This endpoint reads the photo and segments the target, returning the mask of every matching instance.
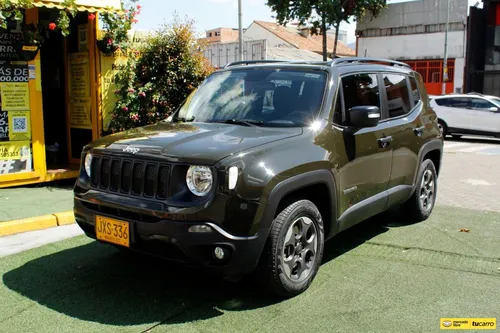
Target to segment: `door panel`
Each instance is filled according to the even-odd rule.
[[[419,103],[420,97],[416,80],[412,78],[412,84],[406,75],[398,74],[382,74],[385,85],[385,92],[387,99],[387,106],[382,106],[388,110],[383,112],[387,120],[384,121],[388,134],[393,137],[392,148],[393,152],[392,159],[390,181],[388,187],[389,189],[397,187],[399,191],[407,192],[412,185],[414,176],[417,169],[418,151],[424,141],[420,138],[423,125],[418,116],[422,108],[422,103]],[[389,204],[394,200],[389,197]],[[398,198],[397,193],[393,197]]]
[[[440,119],[444,120],[449,128],[462,129],[470,129],[469,118],[470,98],[466,97],[448,97],[446,98],[438,98],[433,101],[438,105],[435,108],[436,113]]]
[[[478,98],[471,98],[471,108],[469,111],[469,115],[470,129],[487,132],[500,132],[500,112],[493,112],[489,109],[497,106],[486,100]]]
[[[339,169],[339,179],[340,205],[339,209],[342,230],[384,210],[387,202],[387,196],[386,192],[390,177],[392,158],[392,145],[388,140],[384,145],[378,140],[390,137],[387,125],[382,123],[373,128],[366,128],[354,131],[349,125],[349,110],[355,106],[368,105],[380,107],[380,90],[377,74],[357,74],[343,77],[342,82],[343,125],[346,126],[343,132],[344,149],[343,153],[346,157],[346,163]]]

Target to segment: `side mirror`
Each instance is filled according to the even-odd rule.
[[[359,128],[373,127],[377,126],[381,118],[380,110],[379,107],[373,106],[355,106],[349,110],[350,123],[352,127]]]
[[[490,107],[489,110],[491,112],[498,112],[499,110],[499,108],[495,107]]]

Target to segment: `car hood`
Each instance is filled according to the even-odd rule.
[[[211,165],[228,156],[257,146],[302,134],[302,128],[250,127],[231,124],[203,123],[174,123],[160,122],[160,123],[134,129],[100,138],[87,146],[92,149],[139,156],[144,155],[159,155],[173,162],[181,162],[207,164]]]

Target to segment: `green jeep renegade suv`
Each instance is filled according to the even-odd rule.
[[[256,61],[233,63],[209,76],[186,100],[170,118],[156,124],[104,137],[86,146],[82,153],[81,172],[74,189],[74,209],[76,221],[88,236],[115,246],[207,268],[228,278],[237,278],[256,271],[274,292],[287,298],[307,290],[318,270],[323,256],[324,243],[346,229],[394,206],[400,206],[406,215],[417,221],[428,219],[436,200],[437,178],[441,163],[443,144],[435,113],[430,107],[421,76],[403,63],[382,59],[344,58],[328,62]]]

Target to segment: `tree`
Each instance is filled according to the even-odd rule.
[[[309,24],[312,25],[311,33],[316,34],[322,34],[323,38],[323,60],[327,61],[327,37],[326,32],[328,27],[327,24],[328,21],[327,12],[323,7],[331,0],[268,0],[267,4],[276,15],[276,18],[279,24],[285,25],[291,21],[298,20],[301,25]]]
[[[330,9],[332,12],[328,17],[335,20],[333,23],[335,27],[335,39],[332,57],[335,58],[337,50],[339,28],[342,21],[349,23],[350,17],[357,21],[362,18],[369,12],[373,17],[377,17],[382,10],[386,8],[386,0],[334,0]]]
[[[355,20],[361,19],[368,11],[376,18],[386,6],[386,0],[268,0],[267,5],[275,12],[278,23],[285,25],[293,20],[298,20],[301,25],[308,23],[312,25],[311,32],[316,35],[318,32],[323,35],[323,59],[326,60],[327,56],[327,29],[333,25],[336,30],[333,57],[336,57],[339,27],[342,21],[349,23],[349,19],[353,16]]]
[[[130,50],[127,63],[122,70],[117,73],[115,81],[120,88],[115,92],[119,97],[110,124],[110,131],[115,132],[155,123],[168,117],[184,100],[206,77],[213,70],[204,56],[201,52],[201,46],[197,41],[193,27],[193,22],[187,20],[183,22],[176,18],[172,24],[163,25],[159,30],[146,41],[141,49],[136,51]]]

